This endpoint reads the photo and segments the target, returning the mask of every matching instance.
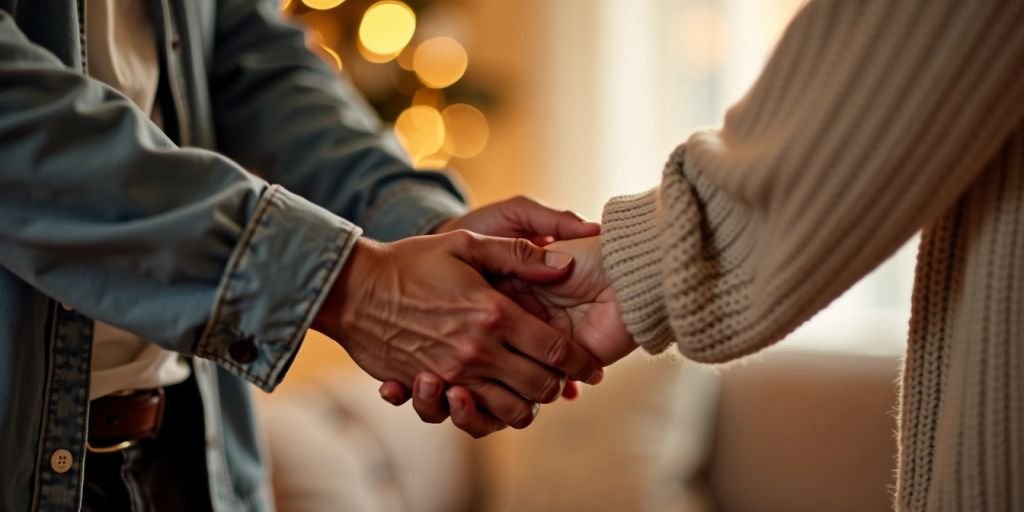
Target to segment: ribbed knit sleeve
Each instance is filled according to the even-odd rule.
[[[890,255],[915,232],[944,212],[968,187],[1024,116],[1024,2],[1013,0],[870,0],[856,1],[824,0],[808,3],[789,26],[764,71],[748,94],[729,111],[721,129],[697,132],[670,157],[660,187],[644,194],[613,199],[604,207],[603,259],[629,328],[643,348],[655,353],[676,342],[683,355],[699,361],[722,362],[747,354],[781,339]]]

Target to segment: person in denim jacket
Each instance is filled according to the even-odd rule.
[[[600,227],[520,197],[467,213],[461,192],[443,172],[414,172],[355,91],[306,49],[302,31],[281,21],[274,2],[253,0],[151,0],[146,3],[160,72],[153,112],[145,112],[127,95],[90,75],[87,19],[100,0],[0,0],[0,454],[0,510],[155,509],[270,510],[272,506],[250,399],[250,384],[271,392],[285,376],[308,327],[331,335],[372,377],[410,384],[416,373],[429,370],[465,387],[503,423],[522,428],[532,420],[535,404],[557,399],[566,377],[596,383],[601,375],[599,363],[569,338],[526,313],[490,286],[482,274],[511,275],[538,281],[560,278],[571,260],[527,242],[595,235]],[[159,390],[163,420],[159,434],[97,446],[92,434],[135,418],[117,416],[117,408],[89,417],[94,334],[102,325],[180,355],[186,380]],[[133,401],[140,390],[126,389],[103,396]]]

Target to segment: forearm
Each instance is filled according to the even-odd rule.
[[[9,17],[0,12],[0,249],[0,264],[37,289],[91,317],[121,327],[169,349],[213,359],[268,389],[277,383],[289,363],[316,306],[342,264],[358,228],[288,192],[254,177],[222,156],[206,151],[177,148],[128,100],[102,84],[65,68],[56,58],[26,40]],[[230,346],[241,339],[253,345],[251,357],[232,357]]]
[[[685,355],[703,361],[723,361],[744,355],[778,340],[831,301],[905,242],[913,233],[948,209],[973,181],[1024,116],[1024,93],[1017,82],[1024,62],[1024,36],[1017,26],[1023,14],[1019,2],[909,1],[894,4],[883,0],[867,2],[820,1],[809,4],[790,26],[754,88],[728,113],[722,130],[695,133],[666,166],[662,187],[639,197],[618,198],[605,207],[603,257],[632,332],[646,349],[659,352],[675,340]]]

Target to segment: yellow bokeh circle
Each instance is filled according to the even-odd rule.
[[[438,151],[444,143],[445,137],[445,130],[444,121],[441,114],[436,108],[425,105],[414,105],[401,113],[395,123],[394,130],[400,143],[413,160],[421,159]]]
[[[445,149],[452,155],[461,158],[470,158],[480,153],[486,145],[489,137],[489,126],[484,114],[474,107],[463,103],[458,103],[447,107],[441,112],[446,131]]]
[[[459,80],[465,73],[468,63],[468,57],[466,51],[460,43],[449,37],[435,37],[425,41],[418,46],[413,57],[413,67],[417,76],[424,85],[434,88],[442,88],[447,87]]]
[[[313,9],[320,10],[326,10],[334,8],[341,4],[345,0],[303,0],[302,3],[309,7]]]
[[[402,51],[412,38],[416,28],[416,15],[409,6],[402,2],[386,0],[374,4],[365,12],[359,27],[359,43],[362,49],[373,55],[392,59]]]

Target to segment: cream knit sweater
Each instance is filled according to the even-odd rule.
[[[603,257],[630,331],[647,351],[660,352],[674,342],[685,357],[704,362],[723,362],[754,352],[782,338],[843,292],[923,227],[900,404],[900,448],[896,505],[897,510],[1024,511],[1024,0],[822,0],[809,3],[790,25],[755,86],[728,113],[721,129],[697,132],[671,156],[660,187],[644,194],[615,198],[605,206]]]

